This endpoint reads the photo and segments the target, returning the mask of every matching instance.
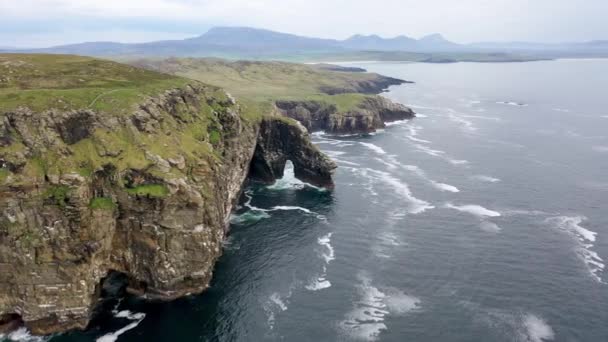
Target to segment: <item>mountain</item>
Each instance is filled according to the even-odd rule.
[[[404,36],[400,36],[386,39],[376,35],[367,36],[357,35],[345,40],[338,40],[307,37],[261,29],[245,27],[218,27],[211,29],[201,36],[180,40],[170,40],[131,44],[108,42],[90,42],[23,51],[26,52],[62,53],[101,56],[126,55],[153,56],[228,56],[233,55],[256,56],[263,56],[283,54],[344,52],[351,51],[438,51],[444,48],[457,49],[460,45],[447,41],[440,35],[432,35],[419,40]]]
[[[599,56],[604,54],[608,55],[608,41],[597,41],[581,43],[552,44],[519,42],[486,42],[470,44],[460,44],[449,41],[440,34],[435,33],[418,39],[411,38],[404,35],[391,38],[383,38],[377,35],[355,35],[345,40],[339,40],[308,37],[249,27],[216,27],[197,37],[180,40],[170,40],[131,44],[111,42],[91,42],[38,49],[20,50],[21,52],[74,54],[96,56],[173,56],[241,58],[279,58],[288,56],[317,55],[329,54],[344,56],[358,52],[378,52],[447,53],[451,54],[472,53],[480,54],[514,52],[525,54],[541,54],[550,56],[579,55]]]
[[[357,50],[368,50],[391,51],[406,50],[415,48],[417,42],[415,39],[405,36],[401,36],[385,39],[377,35],[371,35],[367,36],[363,35],[355,35],[340,43],[340,45],[346,48]]]

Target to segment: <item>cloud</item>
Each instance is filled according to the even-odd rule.
[[[89,32],[91,40],[96,37],[105,36],[113,40],[129,39],[154,40],[156,34],[163,37],[201,34],[209,27],[216,25],[254,26],[298,34],[331,38],[344,38],[355,33],[375,33],[387,36],[405,34],[417,37],[437,31],[456,41],[465,42],[487,40],[521,40],[558,41],[604,39],[608,38],[608,25],[604,25],[604,14],[608,12],[608,0],[534,0],[340,0],[9,0],[0,3],[0,19],[3,23],[0,37],[21,36],[21,44],[37,42],[71,40],[65,32]],[[7,45],[3,38],[0,45]]]

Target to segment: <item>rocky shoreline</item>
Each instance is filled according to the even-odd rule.
[[[296,176],[318,186],[333,187],[331,176],[336,165],[312,144],[305,129],[297,123],[270,115],[255,123],[243,121],[238,104],[232,101],[218,101],[208,95],[208,89],[193,85],[182,89],[173,89],[156,98],[149,99],[129,116],[108,121],[94,111],[81,111],[36,113],[24,108],[6,114],[0,128],[2,147],[22,141],[26,148],[24,153],[1,153],[0,163],[11,172],[0,188],[0,271],[3,275],[0,285],[0,332],[23,324],[34,334],[44,335],[74,329],[86,329],[100,294],[100,284],[110,271],[126,274],[130,291],[152,299],[169,300],[203,291],[208,287],[215,262],[220,256],[232,209],[239,197],[244,181],[249,178],[271,183],[281,176],[287,159],[294,163]],[[145,168],[119,168],[110,162],[86,176],[72,171],[59,174],[45,170],[42,178],[27,180],[23,174],[28,163],[37,155],[55,150],[62,151],[60,158],[70,158],[74,146],[100,128],[128,127],[134,135],[170,134],[162,131],[163,121],[176,120],[172,136],[188,130],[198,119],[204,103],[213,103],[221,136],[214,144],[213,156],[194,159],[181,157],[165,158],[140,145],[150,164]],[[124,156],[125,152],[100,148],[97,153]]]
[[[415,112],[410,108],[393,102],[380,96],[366,97],[357,107],[352,110],[345,112],[339,112],[337,106],[319,101],[276,101],[276,106],[281,113],[285,116],[296,120],[303,124],[310,132],[321,131],[332,134],[368,134],[385,127],[385,123],[395,121],[415,118]]]
[[[100,299],[104,280],[112,273],[125,277],[127,292],[150,299],[169,300],[204,291],[211,281],[214,265],[222,253],[222,244],[228,231],[230,215],[247,179],[270,184],[282,177],[287,160],[293,163],[296,177],[315,186],[333,188],[332,174],[337,165],[311,142],[309,132],[322,130],[334,134],[367,134],[384,127],[386,122],[414,118],[412,109],[379,96],[366,96],[351,110],[341,113],[336,106],[322,101],[276,101],[274,109],[260,116],[252,116],[228,94],[218,88],[193,81],[183,86],[166,90],[158,95],[148,97],[126,111],[108,112],[87,108],[66,110],[52,109],[37,111],[26,107],[0,112],[0,274],[0,334],[24,326],[36,335],[46,335],[74,329],[86,329]],[[403,84],[402,80],[378,77],[376,81],[354,84],[363,92],[379,93],[392,84]]]

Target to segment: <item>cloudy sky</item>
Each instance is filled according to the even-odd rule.
[[[304,35],[328,38],[345,38],[355,33],[369,34],[374,33],[384,36],[406,35],[416,37],[438,32],[457,42],[529,40],[554,42],[608,39],[608,25],[605,18],[608,13],[608,0],[0,0],[0,46],[38,47],[86,41],[107,41],[136,42],[166,39],[176,39],[199,35],[213,26],[251,26]]]

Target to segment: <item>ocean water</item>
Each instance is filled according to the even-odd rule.
[[[362,63],[355,66],[417,82],[392,88],[384,96],[412,106],[420,115],[414,120],[394,123],[379,133],[364,137],[333,137],[317,132],[313,140],[339,164],[334,192],[322,191],[298,181],[288,174],[272,187],[249,186],[232,221],[232,233],[225,246],[225,253],[217,266],[212,286],[206,293],[167,303],[149,303],[131,297],[122,300],[109,312],[94,321],[90,330],[56,336],[51,341],[527,341],[608,341],[608,223],[608,60],[562,60],[558,61],[503,64],[460,63],[456,64]],[[25,339],[23,330],[15,339]]]

